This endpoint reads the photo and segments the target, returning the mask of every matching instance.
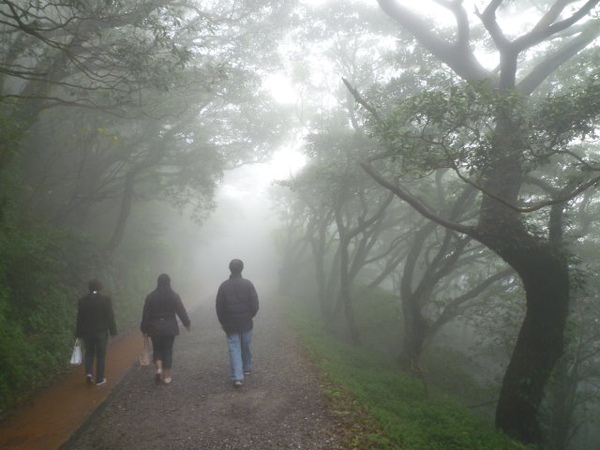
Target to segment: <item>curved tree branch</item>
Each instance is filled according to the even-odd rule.
[[[437,214],[430,208],[415,197],[406,189],[402,185],[391,182],[383,176],[373,167],[372,162],[377,159],[381,158],[381,155],[375,155],[375,156],[365,159],[360,162],[361,167],[378,183],[385,188],[392,192],[398,197],[410,205],[425,217],[441,225],[457,232],[473,236],[477,235],[475,227],[469,227],[449,220]]]
[[[516,51],[520,52],[524,50],[547,40],[552,36],[567,29],[587,15],[591,10],[595,6],[600,2],[600,0],[589,0],[585,4],[570,17],[559,22],[553,23],[545,27],[537,26],[530,32],[516,39],[512,44],[516,47]]]
[[[517,89],[521,94],[529,95],[546,79],[565,62],[578,53],[597,38],[600,33],[600,24],[596,21],[590,21],[578,36],[569,41],[555,52],[546,56],[543,61],[535,66],[528,75],[525,76],[517,85]]]
[[[469,41],[465,39],[466,33],[464,19],[458,20],[459,34],[459,39],[455,44],[439,38],[433,33],[430,25],[421,19],[421,17],[395,0],[377,0],[383,11],[400,24],[404,28],[414,35],[417,41],[443,62],[452,68],[457,75],[467,80],[481,80],[490,78],[493,74],[488,71],[478,62],[469,45]],[[454,14],[460,16],[457,8],[464,9],[458,4],[451,7]]]

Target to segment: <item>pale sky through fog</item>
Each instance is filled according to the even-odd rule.
[[[305,162],[305,158],[297,148],[302,139],[290,137],[290,142],[275,152],[269,163],[245,166],[226,175],[217,195],[218,208],[205,223],[199,231],[201,237],[197,254],[199,276],[207,286],[217,284],[228,275],[227,266],[230,259],[238,257],[246,261],[246,276],[267,280],[276,276],[277,264],[271,240],[271,233],[277,223],[269,208],[266,192],[275,179],[286,179],[299,170]],[[295,88],[283,72],[266,76],[263,86],[270,91],[274,99],[283,104],[297,102],[299,98]],[[420,9],[441,22],[452,24],[453,17],[448,10],[430,0],[421,0],[418,5],[405,1],[404,4]],[[491,68],[497,63],[495,54],[479,54],[482,62],[486,67]],[[301,3],[317,7],[334,0],[301,0]],[[485,6],[486,2],[468,1],[464,2],[468,11],[473,12],[476,4]],[[512,27],[520,26],[522,21],[514,19]],[[375,0],[362,0],[368,3],[378,8]],[[472,14],[472,24],[479,25],[478,19]],[[519,11],[518,16],[526,18],[525,12]],[[506,25],[505,21],[500,24]]]
[[[218,206],[211,216],[200,228],[196,261],[196,271],[203,292],[207,292],[210,302],[218,286],[229,275],[228,264],[231,259],[240,257],[245,263],[244,274],[264,289],[275,288],[279,266],[271,235],[277,226],[277,221],[270,208],[267,191],[274,180],[288,178],[302,166],[304,159],[300,153],[290,148],[284,148],[275,153],[271,162],[263,164],[247,165],[226,174],[216,198]]]

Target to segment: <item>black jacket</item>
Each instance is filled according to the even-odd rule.
[[[104,295],[97,293],[90,293],[78,300],[78,307],[76,329],[75,333],[77,338],[92,336],[98,333],[108,331],[114,337],[117,333],[111,299]]]
[[[191,323],[186,310],[179,295],[171,290],[166,290],[156,289],[146,297],[140,326],[142,333],[152,336],[166,336],[179,334],[179,329],[176,316],[178,316],[185,327],[189,327]]]
[[[239,333],[251,330],[253,329],[253,319],[256,315],[259,309],[259,302],[256,290],[252,282],[246,279],[242,278],[240,274],[232,274],[229,279],[223,282],[219,287],[216,300],[216,310],[218,319],[226,333]]]

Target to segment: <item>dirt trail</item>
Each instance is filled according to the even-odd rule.
[[[126,450],[145,449],[278,449],[342,449],[340,426],[321,393],[320,374],[306,357],[297,338],[286,325],[278,305],[261,298],[261,310],[255,323],[254,342],[255,369],[242,388],[234,389],[228,377],[228,357],[225,339],[214,315],[214,307],[211,301],[202,302],[191,314],[193,331],[183,333],[176,339],[172,385],[155,385],[152,367],[139,367],[136,360],[142,345],[140,335],[115,342],[110,348],[108,370],[109,384],[101,387],[88,387],[83,382],[83,371],[78,369],[57,386],[0,427],[0,449],[51,449],[74,450],[97,449]]]
[[[119,336],[110,343],[107,358],[106,377],[108,381],[106,385],[98,387],[90,386],[85,383],[83,366],[78,366],[67,373],[61,381],[45,389],[29,402],[0,424],[0,448],[8,450],[46,450],[59,448],[85,421],[100,404],[105,401],[111,391],[133,366],[137,359],[143,342],[140,333]]]

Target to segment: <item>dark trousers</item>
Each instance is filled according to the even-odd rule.
[[[96,382],[100,382],[104,378],[106,354],[108,342],[108,332],[104,331],[88,336],[83,336],[83,340],[85,352],[84,362],[86,374],[93,374],[94,359],[96,362]]]
[[[152,343],[153,347],[153,361],[155,362],[159,360],[162,361],[162,367],[165,369],[171,369],[172,365],[173,347],[174,345],[175,335],[170,335],[168,336],[151,336]]]

